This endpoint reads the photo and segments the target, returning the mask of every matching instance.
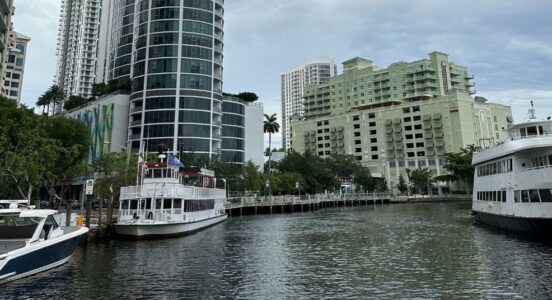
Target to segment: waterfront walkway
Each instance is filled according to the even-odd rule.
[[[253,197],[245,197],[231,198],[225,205],[226,213],[230,216],[282,213],[290,213],[316,210],[325,208],[346,207],[350,207],[362,205],[368,205],[402,203],[417,202],[456,202],[471,201],[471,195],[442,195],[424,196],[420,195],[416,196],[394,196],[384,193],[353,193],[349,194],[322,194],[295,196],[291,195],[279,196]]]
[[[388,194],[344,194],[340,195],[330,194],[318,194],[316,195],[309,195],[295,196],[291,195],[279,196],[255,197],[244,197],[229,199],[230,202],[226,203],[225,208],[229,216],[242,215],[266,214],[279,213],[290,213],[316,210],[324,208],[343,207],[349,207],[361,205],[390,204],[391,199]]]

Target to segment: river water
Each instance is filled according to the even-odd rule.
[[[80,247],[68,263],[58,268],[4,285],[0,287],[0,299],[39,299],[279,299],[453,299],[464,298],[517,299],[544,299],[552,297],[552,244],[513,236],[473,225],[469,204],[404,204],[332,209],[293,214],[234,217],[223,223],[187,237],[154,241],[93,243]]]

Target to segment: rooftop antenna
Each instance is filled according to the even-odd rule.
[[[533,101],[531,99],[530,104],[531,102],[531,107],[528,111],[526,118],[527,121],[533,120],[537,119]]]

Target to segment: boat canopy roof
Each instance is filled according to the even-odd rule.
[[[20,216],[21,217],[38,217],[45,218],[49,216],[49,215],[53,215],[57,213],[57,211],[56,210],[40,209],[38,210],[22,210]]]

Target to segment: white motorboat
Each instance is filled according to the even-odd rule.
[[[509,137],[504,143],[482,150],[474,154],[472,163],[475,167],[472,211],[477,221],[500,228],[518,232],[534,234],[549,234],[552,229],[552,120],[536,120],[534,107],[529,110],[528,118],[526,122],[514,125],[508,129]]]
[[[196,172],[181,172],[179,164],[171,164],[169,159],[169,163],[148,163],[144,165],[148,172],[143,174],[140,186],[121,187],[118,221],[115,225],[116,234],[120,237],[135,239],[171,237],[190,234],[207,227],[214,225],[227,219],[224,206],[226,199],[225,189],[217,188],[214,172],[202,168]]]
[[[36,209],[27,205],[27,200],[0,200],[0,284],[14,280],[56,267],[68,261],[72,254],[81,236],[88,232],[88,227],[60,227],[54,217],[56,210]]]

